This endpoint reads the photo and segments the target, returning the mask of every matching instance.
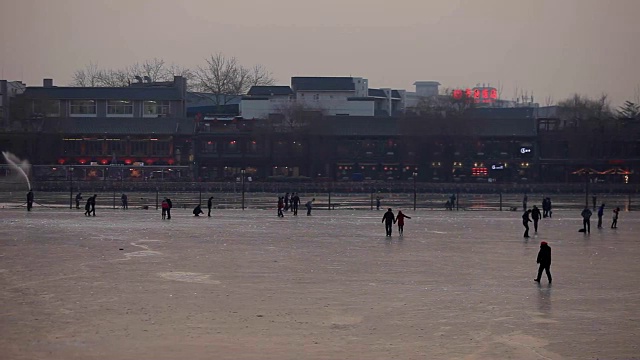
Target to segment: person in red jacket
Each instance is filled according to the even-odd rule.
[[[412,218],[408,216],[407,216],[400,211],[398,211],[398,213],[396,217],[396,221],[398,226],[399,235],[402,236],[403,234],[404,220],[405,218],[410,219]]]
[[[284,217],[283,211],[284,205],[284,199],[283,197],[279,197],[278,200],[277,209],[277,213],[278,217]]]

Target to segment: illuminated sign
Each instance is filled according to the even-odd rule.
[[[485,167],[476,167],[472,168],[472,176],[476,177],[481,176],[487,176],[487,168]]]
[[[523,154],[531,153],[532,151],[532,149],[528,147],[521,147],[520,149],[520,153]]]
[[[504,164],[493,164],[491,167],[492,170],[504,170]]]
[[[495,102],[498,98],[497,89],[492,87],[474,87],[476,88],[459,89],[453,90],[452,95],[455,100],[469,100],[475,102],[486,103],[490,103]]]

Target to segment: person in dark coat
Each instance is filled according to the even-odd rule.
[[[588,207],[585,207],[581,214],[583,218],[583,231],[581,232],[590,233],[590,218],[592,215],[591,209],[590,211]]]
[[[537,234],[538,227],[538,223],[541,217],[541,213],[539,209],[536,205],[534,205],[531,211],[531,216],[533,221],[535,234],[536,232]]]
[[[76,209],[80,209],[80,201],[83,199],[82,194],[80,191],[76,196],[75,199],[76,205]]]
[[[384,214],[381,222],[385,222],[386,236],[391,236],[392,234],[392,226],[396,221],[394,214],[391,208],[389,208],[387,212]]]
[[[33,206],[34,198],[34,194],[31,188],[27,194],[27,211],[31,211],[31,210]]]
[[[121,197],[122,209],[127,210],[128,208],[128,197],[127,195],[123,193]]]
[[[212,196],[208,199],[207,203],[208,213],[208,217],[211,217],[212,202],[213,198]]]
[[[551,258],[551,249],[547,242],[543,241],[541,243],[539,252],[537,258],[537,262],[539,266],[537,278],[533,281],[540,282],[541,277],[543,270],[545,271],[550,284],[552,281],[552,277],[550,272]]]
[[[195,216],[199,216],[200,214],[204,214],[204,213],[201,208],[201,206],[199,203],[193,210],[194,217]]]
[[[285,206],[284,199],[283,197],[279,197],[278,199],[277,208],[277,216],[280,217],[284,217],[283,210]]]
[[[297,193],[292,193],[291,201],[292,205],[291,206],[293,213],[294,216],[297,216],[300,199]]]
[[[168,207],[166,211],[167,219],[171,219],[171,215],[172,203],[171,199],[167,198],[165,198],[166,203],[167,201]]]
[[[529,227],[528,223],[531,222],[530,215],[532,211],[533,210],[527,210],[523,213],[522,218],[524,228],[525,226],[524,238],[529,238]]]
[[[396,217],[396,221],[398,226],[399,235],[402,236],[403,234],[404,220],[405,218],[410,219],[412,218],[408,216],[407,216],[400,211],[399,211]]]
[[[85,208],[85,212],[84,215],[87,216],[91,216],[91,203],[93,198],[91,197],[89,197],[86,202]]]
[[[377,196],[376,199],[376,210],[380,210],[381,203],[381,199],[380,196]]]
[[[604,211],[605,204],[603,202],[600,207],[599,206],[597,214],[598,218],[598,222],[597,226],[598,228],[602,228],[602,224]]]
[[[96,202],[97,194],[95,194],[89,199],[91,199],[89,215],[91,215],[91,213],[94,217],[96,216],[95,212]]]

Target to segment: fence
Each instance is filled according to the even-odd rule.
[[[42,206],[62,208],[71,206],[75,207],[75,195],[81,191],[84,199],[80,204],[81,209],[88,197],[97,193],[97,206],[101,208],[120,208],[120,195],[126,192],[130,209],[157,208],[164,197],[170,197],[177,208],[191,208],[198,204],[206,205],[208,197],[213,197],[212,201],[215,209],[276,209],[278,196],[284,196],[285,192],[297,192],[303,203],[315,197],[314,209],[323,210],[356,209],[376,209],[376,198],[380,198],[381,208],[390,208],[406,210],[415,209],[445,210],[445,204],[454,193],[456,199],[452,210],[466,210],[523,211],[523,193],[527,192],[529,208],[535,204],[541,207],[542,197],[551,197],[554,210],[563,209],[582,209],[587,202],[592,208],[592,193],[586,195],[584,187],[561,185],[532,186],[525,188],[518,186],[511,187],[465,186],[454,184],[426,184],[407,182],[403,183],[270,183],[246,182],[243,187],[242,182],[222,183],[131,183],[116,181],[37,182],[34,186],[36,203]],[[593,190],[597,197],[597,206],[604,202],[608,210],[617,207],[626,210],[640,209],[640,194],[635,186],[614,188],[596,186]],[[0,184],[0,205],[7,207],[23,206],[26,201],[26,185],[22,182]]]

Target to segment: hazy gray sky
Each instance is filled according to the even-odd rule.
[[[73,71],[91,62],[107,68],[116,68],[156,57],[185,66],[203,65],[205,56],[218,52],[236,57],[245,65],[261,64],[269,69],[280,84],[289,84],[290,76],[359,76],[368,78],[371,87],[390,87],[411,90],[415,80],[437,80],[447,87],[466,87],[481,83],[502,84],[502,98],[512,98],[516,88],[533,93],[540,104],[549,95],[556,101],[576,92],[592,96],[608,93],[616,104],[635,98],[640,84],[640,0],[334,0],[180,0],[0,0],[0,78],[23,81],[31,85],[40,85],[43,77],[53,77],[57,85],[69,83]]]

